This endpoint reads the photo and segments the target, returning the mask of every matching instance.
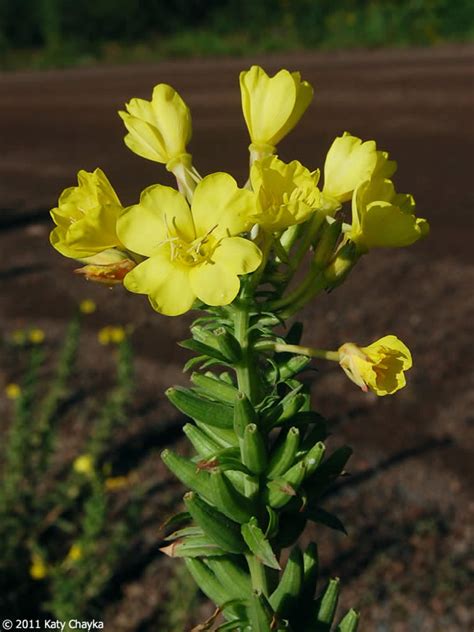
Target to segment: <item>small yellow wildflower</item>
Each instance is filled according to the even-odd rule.
[[[23,330],[15,330],[11,335],[11,339],[14,344],[19,345],[23,345],[26,341],[26,332]]]
[[[365,347],[360,347],[353,343],[346,343],[339,348],[339,363],[349,378],[365,392],[369,389],[381,396],[392,394],[406,385],[404,372],[412,367],[412,356],[406,345],[393,335],[388,335]]]
[[[126,337],[126,332],[123,326],[115,326],[111,328],[110,333],[110,338],[112,343],[118,344],[122,342]]]
[[[273,232],[281,231],[291,226],[305,221],[320,205],[320,192],[317,186],[319,178],[319,171],[311,172],[299,162],[295,160],[288,164],[285,163],[275,156],[270,156],[253,163],[251,170],[251,179],[252,187],[257,195],[257,211],[253,218],[254,222],[262,226],[265,230]]]
[[[114,190],[105,175],[99,168],[92,173],[81,170],[78,174],[78,186],[66,189],[59,198],[58,207],[51,210],[51,216],[57,226],[51,233],[50,240],[53,247],[65,256],[77,259],[93,257],[105,251],[111,251],[109,255],[90,262],[106,264],[116,259],[123,256],[114,249],[120,245],[116,232],[116,221],[122,207]]]
[[[313,94],[313,89],[309,83],[301,80],[300,72],[291,73],[287,70],[281,70],[270,78],[261,67],[253,65],[249,70],[240,73],[240,84],[243,115],[248,129],[252,145],[251,146],[261,157],[273,153],[277,143],[294,128],[312,100]]]
[[[97,308],[96,303],[91,299],[85,299],[81,301],[79,305],[79,309],[81,313],[87,315],[91,314],[95,312]]]
[[[68,562],[75,562],[81,559],[83,554],[83,551],[81,545],[74,543],[70,548],[67,555],[66,560]]]
[[[98,333],[98,337],[99,343],[105,346],[109,344],[118,344],[122,342],[126,337],[126,331],[124,327],[118,326],[109,325],[100,329]]]
[[[133,98],[125,106],[127,111],[120,111],[119,113],[129,133],[125,136],[125,144],[136,154],[147,159],[168,165],[169,170],[173,170],[169,163],[182,159],[186,163],[190,163],[190,157],[186,152],[186,147],[191,138],[192,132],[191,116],[189,109],[179,94],[170,86],[166,84],[159,84],[154,88],[151,101],[137,98]]]
[[[39,328],[34,328],[30,330],[29,329],[28,335],[29,341],[33,344],[41,344],[44,342],[45,338],[45,334],[43,330]]]
[[[352,228],[347,235],[350,240],[356,243],[360,252],[365,252],[371,248],[382,247],[399,247],[411,245],[429,232],[429,225],[426,220],[415,216],[415,202],[412,196],[407,194],[396,194],[393,183],[389,180],[373,177],[371,180],[361,183],[354,193],[352,204]]]
[[[48,568],[43,558],[37,553],[33,553],[32,555],[30,569],[29,568],[30,576],[35,580],[39,580],[43,579],[47,576],[48,572]]]
[[[5,393],[8,399],[14,400],[19,398],[21,394],[21,388],[18,384],[14,383],[9,383],[5,388]]]
[[[189,310],[197,298],[208,305],[217,306],[230,304],[238,294],[240,287],[239,275],[253,272],[260,264],[261,252],[254,243],[237,235],[250,229],[252,223],[250,217],[256,213],[256,201],[254,192],[238,188],[236,181],[227,173],[215,173],[206,177],[197,185],[190,208],[184,196],[170,187],[159,185],[151,186],[142,193],[139,204],[126,209],[119,219],[117,229],[121,240],[130,250],[148,258],[133,269],[124,279],[124,285],[129,291],[148,295],[152,307],[157,311],[170,316],[182,314]]]
[[[73,463],[73,468],[75,472],[86,475],[91,475],[94,471],[94,461],[91,455],[87,454],[83,454],[76,458]]]
[[[348,132],[344,132],[343,136],[336,138],[328,151],[324,167],[324,181],[323,194],[342,203],[351,199],[353,192],[360,183],[371,178],[374,174],[385,179],[389,177],[396,171],[396,162],[388,160],[387,152],[377,150],[375,141],[369,141],[363,142],[360,138],[353,136]]]

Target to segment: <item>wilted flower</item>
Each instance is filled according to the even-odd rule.
[[[256,149],[265,155],[272,154],[277,143],[294,128],[309,105],[313,95],[313,89],[309,83],[301,80],[300,72],[291,73],[287,70],[281,70],[270,78],[261,67],[253,65],[248,71],[240,72],[240,82],[242,106],[243,113],[252,143]]]
[[[81,170],[78,174],[78,186],[66,189],[59,198],[58,207],[51,210],[51,215],[57,227],[51,232],[50,239],[52,246],[65,256],[77,259],[88,258],[108,250],[120,246],[116,231],[116,221],[122,207],[114,190],[102,170],[97,169],[92,173]],[[108,263],[110,259],[102,258],[101,263]]]
[[[166,315],[178,315],[188,311],[197,298],[209,305],[225,305],[231,303],[238,293],[240,286],[239,275],[254,271],[261,262],[261,252],[254,243],[237,235],[249,229],[251,224],[250,218],[255,212],[255,196],[252,192],[238,188],[234,179],[226,173],[215,173],[204,178],[195,189],[191,210],[183,195],[169,187],[158,185],[150,187],[143,192],[139,204],[128,208],[121,216],[118,223],[118,231],[121,239],[127,248],[148,258],[137,266],[125,277],[124,286],[130,291],[148,295],[153,308]]]
[[[350,379],[364,391],[371,390],[380,396],[392,394],[406,385],[404,372],[412,367],[412,356],[406,345],[393,335],[388,335],[365,347],[360,347],[353,343],[346,343],[339,348],[339,363]]]
[[[311,172],[299,162],[295,160],[288,164],[285,163],[275,156],[270,156],[255,162],[251,169],[251,179],[252,187],[257,196],[257,212],[253,219],[255,223],[261,225],[265,230],[274,232],[283,230],[292,225],[304,222],[318,208],[320,201],[320,192],[317,186],[319,178],[319,171]]]

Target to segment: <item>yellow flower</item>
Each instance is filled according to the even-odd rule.
[[[243,115],[248,129],[252,144],[265,155],[273,152],[278,142],[294,128],[309,105],[313,95],[313,89],[309,83],[301,80],[300,72],[291,73],[287,70],[281,70],[271,78],[260,66],[253,66],[248,71],[240,72],[240,84]]]
[[[76,458],[73,463],[73,467],[74,471],[81,474],[88,475],[92,474],[94,470],[94,461],[91,455],[87,454],[83,454]]]
[[[26,341],[26,332],[22,330],[15,330],[11,335],[11,339],[14,344],[19,345],[23,345]]]
[[[119,199],[105,175],[99,168],[92,173],[81,170],[78,174],[78,186],[66,189],[59,198],[58,207],[51,210],[51,215],[57,227],[51,232],[50,239],[52,246],[64,256],[79,259],[88,258],[120,245],[116,232],[116,223],[118,215],[122,208]],[[108,263],[111,257],[101,257],[101,263]]]
[[[43,343],[45,338],[45,334],[43,330],[39,328],[34,328],[29,331],[28,335],[29,341],[33,344],[39,344]]]
[[[325,161],[323,194],[342,203],[351,199],[353,192],[360,183],[371,178],[374,174],[383,178],[389,177],[396,171],[396,162],[388,160],[387,152],[377,151],[375,141],[369,141],[365,142],[345,131],[343,136],[336,138],[330,148]]]
[[[109,344],[118,344],[124,340],[126,336],[126,330],[121,326],[115,326],[109,325],[100,329],[98,333],[98,337],[99,343],[105,346]]]
[[[238,294],[240,286],[239,276],[254,271],[260,264],[261,252],[252,241],[236,236],[252,227],[250,217],[255,214],[255,196],[252,192],[238,188],[234,179],[226,173],[215,173],[204,178],[198,185],[194,193],[191,210],[183,195],[169,187],[159,185],[151,186],[143,192],[139,204],[128,208],[121,216],[118,223],[118,234],[127,248],[148,258],[137,266],[125,277],[124,286],[130,291],[148,295],[153,309],[167,315],[179,315],[189,310],[197,298],[210,306],[230,304]]]
[[[70,548],[67,555],[66,560],[68,562],[75,562],[81,559],[83,554],[82,548],[81,545],[74,543]]]
[[[320,192],[317,186],[319,178],[319,171],[311,172],[296,160],[286,164],[275,156],[270,156],[253,163],[251,170],[251,185],[257,196],[257,212],[253,219],[255,223],[261,225],[265,230],[273,232],[281,231],[291,226],[305,221],[320,204]]]
[[[369,389],[381,396],[392,394],[406,385],[404,372],[412,367],[412,357],[408,348],[395,335],[388,335],[365,347],[360,347],[353,343],[346,343],[339,348],[339,363],[350,379],[365,392]]]
[[[8,399],[14,400],[19,398],[21,394],[21,388],[18,384],[14,383],[9,383],[5,388],[5,393]]]
[[[40,580],[46,577],[48,573],[48,568],[45,562],[39,554],[35,553],[32,556],[31,561],[30,570],[29,568],[30,576],[35,580]]]
[[[144,158],[161,163],[167,164],[185,155],[182,159],[186,160],[186,147],[191,138],[192,132],[191,116],[189,109],[179,94],[170,86],[166,84],[160,84],[154,87],[151,101],[137,98],[133,98],[125,105],[127,112],[121,111],[119,113],[129,133],[125,136],[125,143],[133,152]]]
[[[91,299],[84,299],[84,300],[80,302],[79,307],[80,312],[83,314],[87,315],[91,314],[95,312],[97,307],[95,302]]]
[[[426,220],[415,216],[415,203],[413,197],[407,194],[396,194],[393,183],[389,180],[375,177],[370,180],[362,183],[357,188],[352,199],[352,227],[348,235],[349,239],[355,242],[360,252],[364,252],[371,248],[382,247],[400,247],[409,245],[426,235],[429,231],[429,225]]]

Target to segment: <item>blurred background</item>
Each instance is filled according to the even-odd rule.
[[[194,133],[191,148],[199,172],[231,171],[241,183],[246,179],[248,137],[240,110],[238,72],[258,62],[271,74],[282,67],[299,71],[315,88],[315,99],[299,125],[281,144],[280,154],[285,161],[297,158],[312,169],[321,166],[332,139],[346,130],[365,139],[373,139],[399,163],[396,188],[414,194],[420,213],[431,221],[431,236],[409,249],[374,252],[360,262],[344,286],[314,302],[304,313],[306,343],[332,349],[349,340],[364,344],[393,332],[412,348],[415,363],[404,391],[383,400],[361,393],[338,368],[320,363],[310,376],[314,406],[331,421],[333,447],[347,443],[354,447],[350,473],[328,496],[325,505],[346,523],[348,536],[318,526],[309,535],[319,542],[323,581],[330,573],[343,579],[342,604],[363,610],[363,632],[466,632],[474,623],[469,601],[473,567],[469,559],[472,475],[474,271],[472,258],[474,49],[473,4],[467,0],[329,1],[121,0],[0,0],[0,347],[0,447],[2,475],[0,486],[0,617],[105,620],[105,629],[121,632],[183,632],[212,612],[179,564],[160,554],[164,520],[181,507],[182,488],[162,465],[158,454],[167,445],[185,453],[181,416],[168,405],[163,392],[169,385],[188,382],[181,369],[189,354],[175,344],[185,337],[190,318],[170,319],[153,314],[145,298],[89,284],[72,273],[77,264],[55,253],[47,241],[51,225],[48,213],[63,188],[74,185],[78,169],[103,168],[125,205],[135,202],[145,185],[170,182],[164,169],[129,152],[123,143],[124,128],[116,112],[132,97],[149,98],[155,83],[172,83],[192,109]]]

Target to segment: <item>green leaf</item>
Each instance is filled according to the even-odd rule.
[[[341,532],[347,535],[347,532],[343,524],[337,516],[328,512],[323,509],[318,507],[319,508],[309,508],[304,511],[304,516],[309,520],[313,522],[322,524],[330,528]]]
[[[222,403],[209,400],[188,389],[181,387],[173,387],[166,390],[166,395],[173,405],[184,414],[197,421],[219,428],[227,428],[229,429],[233,427],[233,411],[232,407]]]
[[[193,339],[188,339],[177,343],[181,347],[195,352],[202,356],[205,356],[219,360],[223,364],[227,364],[227,360],[221,351],[208,345]]]
[[[242,535],[248,547],[261,563],[271,568],[277,569],[281,568],[268,540],[266,538],[259,526],[256,518],[252,518],[249,522],[241,526]]]

